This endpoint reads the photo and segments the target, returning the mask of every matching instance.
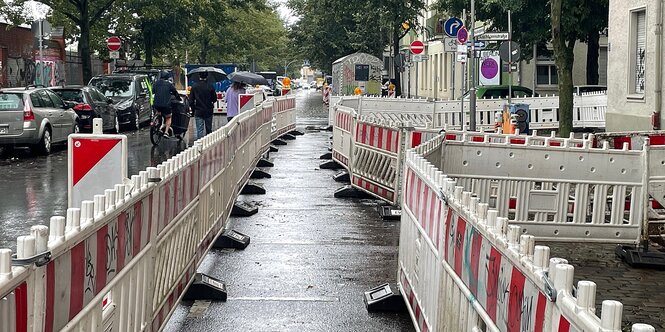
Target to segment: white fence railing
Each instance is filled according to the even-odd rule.
[[[132,177],[128,183],[106,190],[104,195],[96,195],[93,201],[84,201],[81,208],[68,208],[66,217],[51,217],[50,227],[34,225],[29,236],[18,237],[16,266],[12,266],[11,249],[0,249],[0,331],[57,331],[61,330],[94,331],[108,330],[121,331],[159,330],[166,322],[193,278],[197,267],[225,226],[236,198],[258,161],[274,139],[295,126],[295,103],[293,98],[283,97],[269,100],[251,110],[241,113],[225,126],[196,142],[193,146],[155,168],[149,168]]]
[[[403,206],[400,240],[398,282],[415,327],[420,331],[621,331],[622,303],[605,299],[602,304],[601,318],[595,315],[596,284],[589,281],[578,281],[576,291],[573,287],[574,268],[563,259],[549,257],[549,247],[535,245],[534,236],[523,234],[520,226],[508,224],[507,218],[498,217],[498,212],[448,176],[445,171],[428,161],[445,143],[442,136],[407,152],[405,168]],[[632,331],[655,331],[652,327],[642,324],[635,324]]]
[[[462,130],[462,122],[468,126],[470,104],[468,100],[444,100],[430,101],[422,99],[387,98],[371,97],[333,97],[329,107],[331,117],[336,104],[353,108],[358,111],[360,115],[372,116],[380,120],[410,122],[415,126]],[[573,96],[573,127],[578,128],[605,128],[605,115],[607,108],[607,92],[598,92]],[[528,104],[530,109],[530,129],[557,129],[559,118],[558,114],[559,96],[554,96],[514,98],[510,102],[518,104]],[[507,99],[477,99],[476,119],[477,129],[493,130],[495,125],[495,112],[502,111]]]

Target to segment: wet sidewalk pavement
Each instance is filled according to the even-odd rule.
[[[229,297],[227,302],[198,301],[181,303],[164,331],[414,331],[408,314],[371,314],[366,311],[363,301],[363,292],[387,281],[394,285],[396,280],[399,228],[399,222],[383,222],[378,215],[375,200],[346,200],[333,198],[334,190],[343,185],[332,180],[333,171],[319,169],[319,156],[327,152],[330,132],[307,131],[305,135],[279,148],[279,152],[271,154],[275,167],[267,169],[273,178],[252,181],[262,183],[267,191],[267,195],[253,196],[242,196],[238,199],[258,204],[259,213],[251,217],[231,217],[230,224],[232,229],[251,236],[251,243],[244,251],[212,249],[198,270],[226,282]],[[298,103],[306,102],[314,96],[299,98]],[[310,116],[307,125],[317,122]],[[304,123],[299,117],[300,130]]]

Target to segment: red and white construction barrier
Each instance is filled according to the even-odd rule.
[[[236,198],[262,155],[268,148],[272,138],[273,116],[276,101],[272,99],[235,117],[230,123],[198,141],[195,145],[156,167],[148,168],[126,182],[121,180],[94,196],[86,197],[80,206],[69,208],[66,217],[52,217],[50,227],[34,225],[29,236],[18,237],[17,246],[17,259],[35,262],[12,267],[11,249],[0,249],[0,331],[100,331],[104,330],[123,331],[161,330],[194,277],[197,268],[215,240],[223,231]],[[286,128],[295,126],[295,114],[283,117],[281,127]],[[293,100],[283,99],[279,106],[286,112],[295,107]],[[109,143],[111,151],[117,146]]]
[[[282,97],[277,97],[273,105],[272,139],[275,139],[280,137],[285,134],[295,130],[295,119],[296,115],[295,102],[295,97],[291,96],[280,96]]]
[[[407,153],[400,241],[398,283],[417,331],[621,331],[621,302],[604,300],[600,318],[595,315],[595,283],[588,281],[577,282],[577,294],[573,296],[573,267],[563,259],[549,258],[549,247],[535,246],[534,236],[522,234],[520,226],[509,225],[506,218],[497,217],[498,212],[472,195],[428,160],[440,147],[443,141],[441,136]],[[651,327],[635,324],[636,331],[650,331]]]
[[[68,142],[68,207],[79,207],[83,200],[98,194],[103,194],[104,189],[111,188],[116,184],[123,183],[127,175],[127,141],[125,135],[79,134],[69,135]]]

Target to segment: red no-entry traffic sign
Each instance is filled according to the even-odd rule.
[[[118,51],[121,47],[121,39],[118,37],[114,36],[107,38],[107,46],[110,51]]]
[[[416,40],[417,41],[413,41],[410,45],[410,51],[414,54],[419,54],[423,53],[424,49],[424,45],[422,41]]]

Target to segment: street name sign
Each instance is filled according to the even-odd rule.
[[[494,40],[495,41],[499,41],[508,40],[509,38],[509,33],[507,32],[488,32],[490,33],[485,33],[477,38],[479,40],[490,41]]]

